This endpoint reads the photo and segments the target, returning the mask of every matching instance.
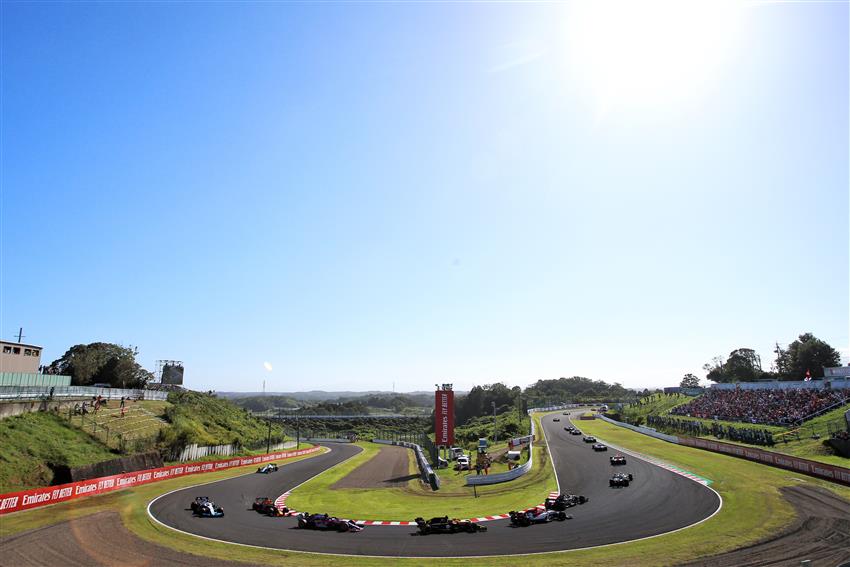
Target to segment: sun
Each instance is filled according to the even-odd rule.
[[[567,15],[567,59],[571,76],[602,112],[620,109],[658,107],[703,94],[706,85],[716,79],[717,73],[733,54],[743,7],[742,3],[719,0],[707,1],[699,0],[594,0],[571,2]]]

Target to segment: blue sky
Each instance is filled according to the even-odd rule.
[[[757,349],[768,367],[773,346],[808,330],[848,354],[848,122],[848,4],[818,2],[675,5],[546,3],[2,3],[2,278],[0,332],[7,341],[23,325],[27,341],[42,345],[48,362],[74,344],[101,340],[139,346],[141,362],[152,369],[156,359],[183,359],[188,387],[221,390],[268,390],[424,388],[451,381],[460,389],[498,380],[522,386],[541,378],[580,375],[641,387],[671,385],[709,360],[741,346]]]

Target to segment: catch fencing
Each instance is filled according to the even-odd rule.
[[[625,428],[662,440],[673,443],[678,443],[678,437],[662,433],[652,428],[641,426],[637,426],[611,419],[603,415],[599,414],[596,417],[614,425]]]
[[[244,447],[238,444],[231,444],[211,446],[199,446],[196,444],[191,444],[171,453],[171,461],[183,462],[201,459],[211,455],[225,456],[229,456],[244,450]],[[285,442],[274,444],[269,447],[269,451],[276,451],[286,449],[293,447],[296,443],[292,441]]]
[[[403,441],[393,441],[381,439],[373,439],[372,442],[382,444],[392,445],[405,447],[413,450],[416,457],[417,462],[423,482],[429,483],[433,490],[438,490],[440,486],[440,479],[426,459],[424,452],[421,446],[417,444]]]
[[[309,449],[271,453],[263,455],[200,463],[170,466],[103,477],[77,482],[10,493],[0,495],[0,515],[39,507],[71,500],[87,496],[92,496],[131,487],[194,474],[213,472],[241,466],[259,464],[275,460],[287,459],[320,451],[318,446]]]
[[[167,400],[168,392],[143,389],[127,389],[78,386],[57,386],[53,387],[43,386],[0,386],[0,400],[6,401],[47,399],[51,397],[56,398],[90,398],[100,396],[104,399],[116,399],[125,398],[143,400]]]
[[[533,466],[533,443],[529,443],[527,447],[529,453],[528,460],[520,466],[506,472],[489,475],[468,475],[466,478],[466,486],[472,486],[487,485],[496,484],[513,480],[522,476],[529,472]],[[533,418],[531,420],[531,435],[529,437],[533,440],[535,436],[535,426]]]
[[[850,389],[850,380],[833,378],[827,379],[821,379],[805,381],[789,381],[755,382],[719,383],[712,384],[710,388],[713,390],[747,390],[768,389],[775,390],[798,389],[821,389],[825,388],[836,389]]]

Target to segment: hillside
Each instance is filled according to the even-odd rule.
[[[0,420],[0,439],[3,439],[2,451],[0,451],[0,493],[15,491],[38,486],[45,486],[51,484],[53,477],[51,465],[81,466],[115,458],[117,455],[107,447],[79,429],[69,427],[66,421],[50,413],[39,412],[19,415]]]
[[[162,430],[158,439],[159,446],[175,448],[194,443],[201,445],[216,445],[238,443],[247,448],[253,448],[266,442],[268,434],[268,426],[267,422],[251,416],[248,411],[235,405],[229,401],[209,394],[190,391],[169,393],[168,401],[172,405],[165,410],[165,419],[171,424]],[[283,441],[284,436],[280,426],[272,426],[271,439],[273,443]]]

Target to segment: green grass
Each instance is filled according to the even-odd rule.
[[[727,439],[718,439],[711,435],[704,435],[700,437],[734,444],[755,447],[766,450],[844,467],[850,467],[850,459],[838,455],[829,447],[824,444],[824,440],[828,438],[827,431],[827,424],[842,421],[849,406],[845,405],[804,423],[801,427],[790,429],[778,426],[699,418],[675,415],[671,417],[693,421],[698,421],[710,427],[714,423],[739,429],[764,430],[770,431],[774,435],[775,445],[771,447],[744,443]],[[817,433],[818,437],[813,439],[812,432]],[[787,443],[781,439],[788,439]]]
[[[661,394],[654,394],[642,399],[643,403],[640,404],[628,405],[618,412],[613,410],[609,411],[607,415],[613,415],[619,413],[621,416],[621,421],[627,421],[631,423],[635,423],[644,424],[647,416],[651,414],[656,415],[663,415],[668,413],[672,408],[685,403],[694,399],[694,397],[678,394],[669,395]]]
[[[363,452],[301,486],[290,495],[287,504],[298,510],[317,510],[341,517],[395,521],[408,521],[418,516],[428,517],[446,515],[465,518],[504,513],[514,509],[524,508],[541,503],[550,492],[556,489],[554,473],[542,438],[535,445],[535,462],[531,471],[519,479],[501,484],[473,488],[465,485],[466,475],[443,469],[437,472],[441,480],[441,489],[435,492],[418,480],[409,481],[406,486],[397,488],[359,489],[330,489],[336,482],[376,455],[381,446],[369,443],[357,443],[364,448]]]
[[[41,412],[34,412],[11,417],[0,420],[0,437],[3,441],[0,453],[0,493],[22,490],[51,484],[54,475],[48,464],[57,465],[78,466],[90,464],[118,457],[109,448],[82,431],[68,426],[64,420],[51,413]]]
[[[580,565],[588,567],[632,566],[639,567],[672,566],[754,543],[787,525],[793,517],[793,510],[778,493],[779,487],[806,484],[823,486],[850,500],[850,489],[757,464],[692,448],[676,446],[595,420],[582,422],[582,428],[605,440],[661,459],[711,479],[724,499],[723,509],[713,518],[697,526],[671,534],[635,542],[586,550],[521,557],[497,557],[482,559],[457,558],[441,559],[439,564],[450,567],[511,567],[521,563],[532,562],[554,566]],[[202,482],[235,476],[244,472],[235,469],[196,477],[171,480],[4,517],[0,525],[0,537],[108,509],[118,510],[125,526],[144,540],[184,552],[221,560],[241,561],[271,566],[305,566],[333,565],[410,567],[424,564],[421,559],[335,557],[255,548],[209,541],[176,532],[152,522],[144,510],[151,499],[168,491]]]

